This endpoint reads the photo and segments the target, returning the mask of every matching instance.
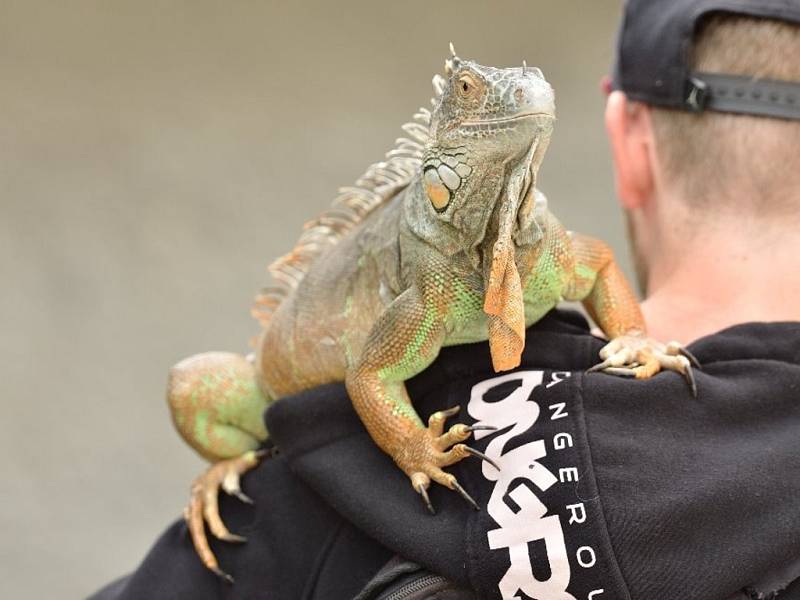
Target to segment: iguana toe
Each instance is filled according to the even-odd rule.
[[[446,419],[457,414],[460,410],[460,406],[456,406],[445,410],[433,413],[429,418],[428,423],[428,428],[432,435],[436,437],[442,436]]]
[[[455,424],[448,431],[440,435],[435,439],[435,443],[438,448],[443,451],[457,443],[462,442],[469,438],[472,432],[465,424]]]
[[[420,495],[429,512],[435,516],[436,512],[430,500],[427,490],[430,484],[430,478],[423,473],[414,473],[411,477],[412,486]]]

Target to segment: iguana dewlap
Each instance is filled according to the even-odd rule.
[[[253,359],[226,353],[201,354],[183,361],[172,369],[168,393],[175,425],[190,445],[215,464],[194,483],[187,519],[195,545],[206,566],[223,575],[206,541],[205,524],[222,540],[243,541],[226,530],[217,511],[218,488],[247,500],[238,487],[239,475],[258,462],[257,448],[267,437],[261,414],[270,401],[325,383],[344,380],[355,408],[375,443],[393,458],[432,511],[427,492],[431,480],[454,490],[475,504],[452,475],[442,469],[471,454],[482,455],[463,444],[473,429],[459,423],[444,431],[448,411],[433,414],[425,426],[410,402],[404,382],[426,368],[444,346],[489,339],[494,368],[502,371],[519,365],[526,329],[562,300],[581,301],[611,341],[602,354],[602,370],[645,378],[665,368],[691,375],[689,362],[677,344],[663,346],[646,338],[640,307],[604,242],[568,233],[547,209],[545,198],[535,187],[537,173],[548,145],[555,118],[554,92],[537,68],[520,67],[503,69],[482,66],[453,56],[446,64],[446,77],[434,77],[434,111],[420,110],[414,122],[403,127],[411,139],[400,139],[385,161],[372,166],[355,187],[344,189],[333,209],[308,225],[296,248],[270,268],[279,285],[259,295],[255,312],[264,325]]]

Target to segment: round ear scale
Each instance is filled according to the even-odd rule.
[[[430,201],[437,212],[443,212],[447,207],[451,198],[451,192],[442,180],[439,174],[435,168],[429,168],[424,171],[423,178],[423,188]]]

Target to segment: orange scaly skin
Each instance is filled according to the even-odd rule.
[[[614,259],[611,249],[605,242],[579,234],[572,234],[572,246],[576,261],[582,274],[576,273],[564,298],[569,300],[580,299],[590,316],[610,339],[626,335],[642,335],[645,331],[645,325],[639,303]]]
[[[553,91],[536,68],[488,68],[453,56],[446,64],[448,78],[433,78],[437,93],[432,114],[422,108],[415,123],[403,127],[413,139],[401,139],[385,163],[374,165],[354,188],[345,188],[334,209],[310,224],[294,250],[270,268],[281,286],[265,290],[257,300],[256,315],[265,326],[252,359],[225,353],[203,354],[179,363],[172,371],[168,396],[178,430],[194,449],[217,463],[194,483],[187,519],[194,544],[205,565],[227,579],[209,548],[204,523],[223,541],[244,541],[227,531],[218,514],[216,496],[220,488],[247,501],[239,488],[238,476],[257,463],[256,447],[267,437],[260,416],[270,401],[328,382],[344,381],[355,409],[375,443],[394,459],[432,512],[427,491],[432,481],[454,490],[477,508],[471,497],[444,468],[470,455],[487,458],[463,443],[473,429],[458,423],[445,432],[444,423],[453,411],[436,412],[425,427],[409,399],[404,382],[426,368],[444,346],[489,339],[494,369],[505,370],[519,366],[526,330],[563,299],[581,301],[610,339],[599,368],[625,376],[648,377],[665,368],[689,374],[689,363],[676,344],[664,346],[647,338],[639,305],[604,243],[567,232],[547,209],[545,198],[535,187],[537,173],[548,144],[555,116]]]

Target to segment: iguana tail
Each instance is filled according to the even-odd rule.
[[[175,426],[185,441],[202,456],[212,462],[235,457],[256,449],[268,438],[263,419],[263,412],[271,401],[260,390],[252,363],[239,354],[220,352],[210,352],[192,356],[178,363],[171,369],[168,384],[167,397]]]

